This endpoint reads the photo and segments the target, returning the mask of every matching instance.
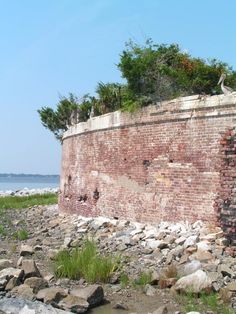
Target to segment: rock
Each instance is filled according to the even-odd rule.
[[[71,312],[65,311],[58,309],[54,308],[50,305],[46,305],[41,302],[35,301],[34,302],[17,298],[4,298],[0,299],[0,314],[2,310],[3,313],[20,314],[67,314],[71,314]]]
[[[58,303],[61,299],[65,298],[68,294],[68,291],[62,288],[58,287],[49,287],[51,288],[46,288],[39,291],[36,296],[36,299],[42,301],[47,304],[53,303],[54,302]]]
[[[24,272],[24,279],[26,279],[32,277],[41,277],[41,275],[34,260],[30,259],[31,260],[23,260],[22,263],[22,269]]]
[[[13,262],[10,260],[4,259],[0,259],[0,271],[6,268],[8,268],[13,267]]]
[[[90,285],[90,286],[83,288],[75,289],[70,292],[70,294],[76,296],[85,300],[88,302],[90,307],[93,307],[99,305],[103,302],[104,296],[104,292],[102,286],[98,285]]]
[[[151,314],[168,314],[168,310],[166,306],[164,305],[160,307]]]
[[[113,307],[113,309],[123,310],[127,311],[129,309],[127,305],[120,303],[116,303]]]
[[[232,282],[227,285],[227,289],[230,291],[236,292],[236,282],[234,282],[236,281]]]
[[[14,296],[29,300],[34,300],[35,298],[35,296],[33,292],[33,288],[32,290],[28,285],[22,284],[22,285],[14,287],[11,291],[11,295]]]
[[[157,285],[159,281],[160,277],[160,273],[158,273],[158,272],[154,270],[153,272],[152,270],[150,283],[153,285]]]
[[[198,250],[205,251],[210,251],[211,249],[211,247],[208,242],[204,241],[201,241],[197,243],[197,246]]]
[[[48,252],[47,256],[48,254],[48,256],[51,260],[55,260],[56,257],[59,251],[60,250],[54,249],[49,249]]]
[[[186,237],[182,236],[178,238],[175,240],[175,242],[177,245],[181,245],[185,243],[186,239]]]
[[[48,284],[46,280],[42,278],[36,277],[29,277],[31,278],[27,278],[24,282],[24,284],[28,285],[32,290],[33,288],[33,292],[36,293],[40,290],[48,287]]]
[[[161,289],[170,288],[175,285],[175,284],[177,281],[177,279],[175,278],[160,278],[159,283],[160,290]]]
[[[28,256],[33,254],[34,252],[33,248],[31,246],[27,245],[21,245],[20,254],[20,256]]]
[[[149,284],[146,284],[144,288],[144,291],[147,296],[154,296],[156,293],[156,289]]]
[[[183,246],[184,246],[185,249],[189,247],[190,246],[194,246],[196,244],[198,237],[197,235],[192,235],[194,236],[189,236],[185,241]]]
[[[17,262],[17,267],[21,267],[22,266],[23,256],[20,256],[20,257]]]
[[[10,267],[11,268],[6,268],[1,271],[0,272],[0,290],[4,288],[6,288],[5,287],[9,280],[13,277],[17,278],[17,280],[21,281],[22,278],[24,273],[22,270]]]
[[[70,237],[65,237],[63,246],[66,248],[70,247],[71,241],[72,243],[72,238]]]
[[[179,269],[178,273],[182,276],[184,276],[189,275],[202,268],[201,262],[197,260],[192,260],[192,261],[184,265]]]
[[[214,257],[210,252],[206,251],[198,250],[198,251],[190,256],[190,259],[193,259],[198,260],[204,262],[206,262],[214,259]]]
[[[153,249],[153,250],[158,248],[162,249],[168,247],[168,243],[160,240],[154,240],[150,239],[146,241],[147,248],[149,248]]]
[[[190,292],[198,293],[202,291],[203,290],[210,290],[212,285],[210,278],[209,278],[205,272],[201,270],[197,270],[197,271],[189,275],[183,277],[178,280],[174,286],[173,285],[174,290],[179,291],[187,292],[192,291]]]
[[[20,284],[20,282],[19,278],[15,277],[12,277],[8,282],[6,286],[5,287],[5,291],[9,291],[12,290],[12,289]]]
[[[222,264],[218,266],[218,272],[222,273],[223,276],[228,276],[233,277],[234,275],[234,271],[230,269],[230,267],[229,266],[225,264]]]
[[[86,313],[89,307],[89,303],[85,300],[76,296],[72,295],[69,295],[64,298],[58,303],[58,307],[65,310],[68,310],[75,313]]]

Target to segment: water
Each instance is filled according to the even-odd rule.
[[[26,188],[30,189],[41,188],[55,188],[59,187],[59,176],[39,175],[16,175],[12,174],[6,175],[0,174],[0,191],[5,191],[10,190],[14,191]]]

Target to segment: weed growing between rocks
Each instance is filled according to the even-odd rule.
[[[13,238],[17,239],[18,240],[23,241],[28,239],[29,235],[28,231],[24,229],[21,229],[17,231],[13,234]]]
[[[209,312],[217,314],[234,314],[233,310],[229,308],[229,306],[221,301],[216,293],[207,294],[203,292],[196,294],[191,292],[187,292],[189,293],[179,295],[175,297],[177,301],[181,306],[183,311],[186,313],[193,311],[200,312]]]
[[[67,249],[60,251],[57,255],[55,259],[54,272],[57,277],[64,277],[72,279],[76,279],[83,278],[89,283],[102,282],[108,282],[113,272],[116,270],[118,263],[114,258],[109,255],[107,256],[103,256],[97,252],[97,248],[94,241],[86,240],[83,245],[81,249],[77,248],[70,251]]]
[[[139,286],[144,287],[146,285],[151,283],[151,280],[152,276],[151,272],[141,272],[138,278],[135,279],[132,283],[133,287],[137,287]]]

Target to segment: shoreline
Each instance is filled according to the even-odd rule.
[[[42,195],[45,194],[51,193],[55,193],[55,194],[59,192],[59,187],[53,188],[49,187],[43,188],[32,188],[32,189],[25,187],[26,188],[15,190],[10,190],[12,189],[6,190],[0,190],[0,197],[11,196],[28,196],[38,194]]]

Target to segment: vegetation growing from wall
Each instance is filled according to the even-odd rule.
[[[127,111],[132,112],[143,106],[159,101],[171,99],[176,97],[197,94],[210,95],[222,93],[217,83],[222,72],[227,75],[227,84],[236,89],[236,72],[226,63],[215,59],[207,60],[190,56],[188,53],[182,51],[177,44],[166,45],[153,43],[152,40],[148,40],[143,46],[130,41],[126,45],[120,56],[120,61],[117,67],[121,70],[122,77],[126,80],[127,84],[113,83],[107,83],[99,82],[96,89],[97,96],[93,97],[88,94],[79,99],[76,95],[71,94],[67,97],[61,97],[57,105],[56,111],[46,106],[38,110],[43,126],[50,130],[54,134],[57,139],[61,140],[63,133],[67,130],[70,125],[80,122],[86,121],[90,117],[99,115],[118,110]]]

